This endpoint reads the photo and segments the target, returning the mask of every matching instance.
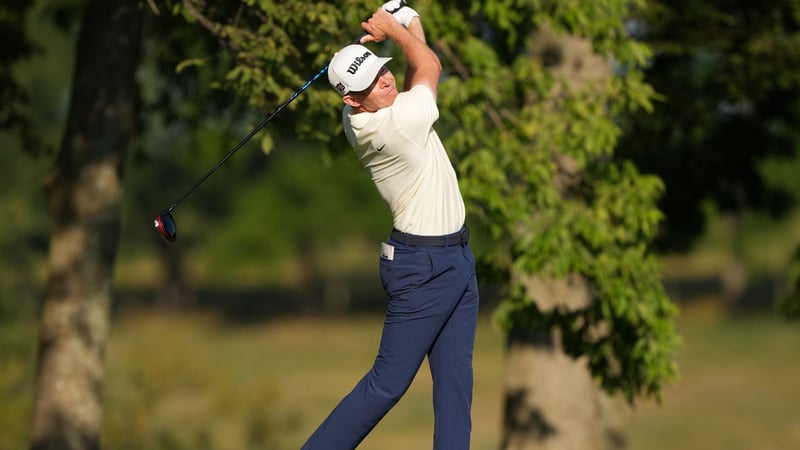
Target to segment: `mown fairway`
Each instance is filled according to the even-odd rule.
[[[378,343],[381,317],[370,315],[334,318],[288,318],[245,325],[227,323],[210,315],[149,312],[128,313],[116,319],[108,352],[104,441],[108,449],[214,449],[295,449],[370,366]],[[687,311],[678,321],[685,343],[679,356],[682,378],[666,390],[663,405],[643,404],[623,414],[629,449],[800,449],[800,406],[797,395],[797,377],[800,370],[800,325],[766,318],[726,318],[715,312]],[[5,430],[0,436],[0,450],[25,448],[34,344],[24,344],[23,337],[35,338],[35,326],[4,328],[2,346],[13,351],[0,359],[0,391],[8,401],[0,402],[0,422]],[[473,450],[498,449],[502,402],[503,339],[485,317],[481,322],[476,346]],[[368,450],[430,449],[432,426],[429,376],[425,365],[410,390],[359,449]]]

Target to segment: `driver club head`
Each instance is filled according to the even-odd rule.
[[[173,244],[176,241],[177,233],[175,222],[169,211],[161,211],[154,220],[154,226],[165,240]]]

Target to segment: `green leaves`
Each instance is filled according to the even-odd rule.
[[[322,2],[280,2],[265,0],[248,0],[242,5],[238,4],[202,9],[200,4],[192,4],[196,9],[180,8],[179,12],[217,36],[223,46],[234,59],[225,76],[220,80],[223,88],[232,90],[243,96],[251,107],[268,113],[287,99],[325,66],[336,51],[360,33],[359,22],[374,10],[375,6],[363,1],[351,1],[344,5]],[[321,86],[298,98],[276,119],[276,123],[290,124],[283,131],[294,134],[309,134],[315,139],[328,141],[333,134],[326,131],[336,129],[340,118],[335,106],[342,101],[327,88],[327,79],[323,76],[317,81]],[[181,70],[201,62],[197,59],[188,59],[179,66]]]
[[[622,131],[619,125],[625,115],[638,110],[650,110],[657,94],[645,81],[639,68],[650,58],[650,49],[627,36],[622,25],[628,11],[626,2],[505,2],[473,2],[472,32],[447,40],[442,60],[449,75],[440,88],[441,123],[446,126],[446,147],[456,154],[463,194],[471,206],[467,209],[491,231],[498,248],[482,256],[509,282],[508,296],[495,313],[499,324],[509,328],[522,326],[558,330],[568,353],[588,356],[591,371],[609,392],[623,392],[630,401],[639,395],[657,397],[664,382],[674,377],[677,371],[670,357],[679,343],[671,322],[676,310],[664,293],[656,261],[649,249],[663,216],[655,205],[664,188],[659,178],[641,175],[631,163],[615,163],[612,157]],[[562,32],[589,38],[595,52],[616,60],[622,70],[597,78],[570,74],[570,67],[554,72],[549,66],[565,62],[568,54],[555,52],[553,62],[532,58],[525,40],[533,37],[521,31],[540,23],[549,23]],[[558,278],[579,274],[590,284],[593,295],[591,305],[575,312],[557,308],[543,313],[524,285],[531,275]]]

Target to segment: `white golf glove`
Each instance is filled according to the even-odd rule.
[[[413,9],[407,6],[401,4],[400,0],[391,0],[383,4],[382,9],[391,13],[396,20],[402,25],[407,28],[413,18],[420,15]]]

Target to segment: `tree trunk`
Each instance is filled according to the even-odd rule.
[[[195,290],[187,276],[183,262],[183,255],[179,248],[173,247],[171,243],[160,242],[160,254],[165,266],[163,271],[164,275],[158,288],[155,297],[155,302],[157,307],[165,310],[174,311],[185,311],[197,306],[197,296]]]
[[[136,133],[136,100],[138,96],[134,75],[138,62],[143,17],[134,0],[120,1],[90,0],[85,7],[78,44],[70,107],[64,136],[54,169],[45,182],[48,205],[52,221],[46,292],[42,311],[31,442],[31,449],[99,449],[105,342],[109,330],[112,274],[118,243],[123,171],[130,142]]]
[[[574,359],[564,352],[560,335],[544,330],[516,327],[509,332],[507,343],[507,359],[505,413],[502,449],[509,450],[605,450],[624,448],[624,440],[617,427],[618,405],[599,388],[592,378],[584,358]],[[527,290],[530,296],[537,299],[537,306],[545,312],[557,307],[563,310],[572,310],[586,307],[591,298],[588,285],[580,276],[574,275],[560,280],[532,277],[527,283]]]
[[[593,450],[620,448],[624,447],[624,440],[614,426],[614,402],[604,394],[593,380],[584,358],[575,360],[564,352],[560,336],[545,330],[523,329],[518,327],[511,330],[507,337],[507,363],[504,426],[501,447],[506,450]],[[532,35],[532,53],[560,79],[568,80],[571,89],[579,89],[587,83],[602,80],[610,75],[610,63],[594,53],[589,41],[565,35],[558,35],[546,26]],[[566,311],[584,308],[592,301],[588,283],[580,276],[576,274],[563,279],[553,279],[534,277],[524,280],[528,297],[543,311],[559,310]],[[557,155],[554,162],[559,166],[559,176],[556,182],[563,193],[580,180],[580,172],[575,161],[564,155]],[[553,97],[558,97],[562,92],[552,92]]]

